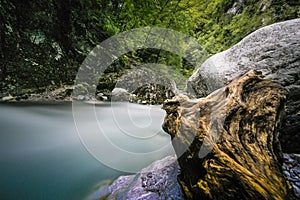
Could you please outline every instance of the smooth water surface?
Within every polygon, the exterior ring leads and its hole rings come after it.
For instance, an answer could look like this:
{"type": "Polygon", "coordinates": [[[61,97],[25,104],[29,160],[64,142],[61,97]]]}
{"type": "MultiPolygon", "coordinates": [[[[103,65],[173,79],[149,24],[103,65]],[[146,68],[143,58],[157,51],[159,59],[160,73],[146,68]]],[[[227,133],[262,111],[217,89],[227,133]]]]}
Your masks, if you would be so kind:
{"type": "MultiPolygon", "coordinates": [[[[99,182],[117,177],[127,172],[113,169],[99,162],[85,147],[79,137],[86,133],[78,133],[74,122],[71,103],[52,105],[40,105],[18,104],[0,104],[0,171],[1,175],[0,182],[0,198],[6,200],[25,199],[36,200],[50,200],[83,199],[90,194],[99,182]]],[[[161,158],[174,152],[170,145],[165,145],[170,142],[170,137],[161,130],[161,123],[152,123],[154,118],[162,122],[165,113],[157,107],[144,106],[124,103],[113,106],[106,104],[94,107],[97,120],[105,134],[114,145],[126,151],[137,153],[144,153],[151,152],[163,146],[168,146],[159,155],[149,156],[138,162],[131,162],[130,157],[121,159],[116,155],[110,155],[114,165],[123,165],[134,168],[142,168],[154,160],[161,158]],[[140,126],[148,131],[138,132],[140,126]]],[[[80,125],[89,127],[89,132],[97,132],[86,116],[86,120],[81,120],[80,125]]],[[[105,146],[101,146],[101,140],[94,151],[106,152],[105,146]]],[[[79,110],[83,112],[89,109],[92,105],[81,105],[79,110]]],[[[99,141],[99,136],[89,135],[95,141],[99,141]]],[[[90,115],[89,112],[81,116],[90,115]]]]}

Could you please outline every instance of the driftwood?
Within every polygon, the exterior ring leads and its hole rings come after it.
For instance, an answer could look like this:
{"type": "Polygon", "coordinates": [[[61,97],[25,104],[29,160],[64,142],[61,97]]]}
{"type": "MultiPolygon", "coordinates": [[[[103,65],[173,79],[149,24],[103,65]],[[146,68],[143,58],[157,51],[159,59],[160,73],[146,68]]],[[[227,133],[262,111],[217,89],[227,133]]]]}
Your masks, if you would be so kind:
{"type": "Polygon", "coordinates": [[[167,113],[163,126],[164,130],[171,135],[174,148],[178,157],[181,172],[178,178],[187,199],[284,199],[292,199],[291,187],[283,174],[282,167],[282,155],[278,138],[278,129],[284,110],[287,92],[283,87],[276,83],[263,77],[260,72],[250,71],[207,97],[192,101],[186,97],[178,97],[165,101],[163,107],[167,113]]]}

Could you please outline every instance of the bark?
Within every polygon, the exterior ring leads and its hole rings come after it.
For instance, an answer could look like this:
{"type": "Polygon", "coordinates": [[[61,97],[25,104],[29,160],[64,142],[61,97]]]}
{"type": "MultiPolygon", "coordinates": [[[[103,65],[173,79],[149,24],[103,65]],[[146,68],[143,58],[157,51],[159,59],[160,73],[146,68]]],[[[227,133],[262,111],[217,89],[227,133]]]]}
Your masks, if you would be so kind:
{"type": "Polygon", "coordinates": [[[280,85],[263,77],[259,71],[250,71],[244,75],[206,97],[193,101],[185,97],[177,97],[164,103],[163,108],[168,112],[162,128],[171,135],[174,148],[178,157],[181,173],[178,178],[187,199],[284,199],[292,199],[291,187],[283,174],[282,167],[282,154],[278,137],[278,131],[285,106],[287,91],[280,85]]]}

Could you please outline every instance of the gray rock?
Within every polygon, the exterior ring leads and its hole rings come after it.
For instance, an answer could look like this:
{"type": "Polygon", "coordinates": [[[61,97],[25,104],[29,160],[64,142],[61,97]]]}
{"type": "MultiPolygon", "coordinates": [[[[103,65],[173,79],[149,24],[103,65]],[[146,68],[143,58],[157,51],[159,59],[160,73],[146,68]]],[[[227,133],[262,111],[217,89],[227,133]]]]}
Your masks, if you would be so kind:
{"type": "Polygon", "coordinates": [[[75,99],[81,101],[85,100],[85,96],[83,95],[77,95],[79,96],[75,97],[75,99]]]}
{"type": "Polygon", "coordinates": [[[274,24],[260,29],[252,33],[230,49],[215,55],[206,60],[202,65],[189,79],[187,86],[187,91],[191,96],[198,97],[203,97],[224,86],[236,78],[252,69],[258,70],[268,77],[279,82],[289,90],[287,109],[287,115],[283,122],[283,127],[281,130],[281,138],[282,148],[284,152],[300,152],[300,146],[297,144],[300,139],[300,108],[300,52],[300,18],[296,19],[274,24]]]}
{"type": "Polygon", "coordinates": [[[14,99],[14,97],[10,95],[8,96],[6,96],[2,98],[2,101],[10,101],[14,99]]]}
{"type": "Polygon", "coordinates": [[[227,12],[228,13],[230,13],[234,15],[239,14],[242,9],[244,5],[245,5],[243,0],[239,0],[235,1],[233,5],[227,12]]]}
{"type": "MultiPolygon", "coordinates": [[[[98,196],[97,199],[106,198],[106,199],[129,200],[177,200],[184,199],[180,186],[177,180],[177,176],[179,171],[178,166],[177,160],[175,156],[170,156],[154,162],[147,167],[141,170],[141,172],[135,175],[123,176],[120,177],[111,184],[108,188],[108,193],[102,193],[102,196],[98,196]]],[[[103,191],[103,188],[98,189],[103,191]]]]}
{"type": "Polygon", "coordinates": [[[165,101],[164,100],[174,97],[174,92],[165,86],[164,85],[156,84],[146,84],[138,88],[134,91],[134,95],[136,95],[136,99],[142,100],[141,101],[142,104],[148,104],[146,103],[153,104],[161,104],[165,101]]]}
{"type": "Polygon", "coordinates": [[[300,200],[300,188],[295,185],[292,186],[294,187],[296,194],[296,195],[300,200]]]}
{"type": "Polygon", "coordinates": [[[283,171],[286,176],[292,185],[294,189],[295,194],[299,199],[300,197],[300,159],[300,155],[298,154],[283,154],[284,161],[283,164],[283,171]]]}
{"type": "Polygon", "coordinates": [[[96,96],[97,100],[103,101],[107,101],[108,99],[109,98],[102,93],[98,93],[96,96]]]}
{"type": "Polygon", "coordinates": [[[125,89],[121,88],[114,88],[111,94],[111,100],[114,101],[129,101],[130,97],[130,96],[129,92],[125,89]]]}
{"type": "Polygon", "coordinates": [[[225,85],[229,82],[252,69],[261,70],[263,74],[280,82],[285,85],[299,85],[299,77],[296,76],[300,74],[300,19],[296,19],[294,20],[286,21],[262,28],[249,35],[230,49],[215,55],[206,60],[202,65],[190,78],[188,84],[191,93],[195,93],[199,97],[203,97],[225,85]]]}

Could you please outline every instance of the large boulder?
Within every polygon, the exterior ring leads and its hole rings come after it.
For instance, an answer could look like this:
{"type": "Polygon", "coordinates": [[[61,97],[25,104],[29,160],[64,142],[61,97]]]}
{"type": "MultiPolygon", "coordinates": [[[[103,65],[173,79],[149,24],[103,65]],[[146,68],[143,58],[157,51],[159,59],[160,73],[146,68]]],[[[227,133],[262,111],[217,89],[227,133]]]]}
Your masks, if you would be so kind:
{"type": "Polygon", "coordinates": [[[284,152],[296,152],[300,153],[300,146],[298,142],[300,138],[300,58],[300,19],[293,19],[295,20],[286,21],[262,28],[252,33],[230,49],[215,55],[206,60],[202,65],[190,78],[187,85],[188,92],[196,97],[204,97],[217,89],[222,87],[231,81],[235,78],[240,76],[251,69],[262,71],[264,75],[279,82],[288,89],[287,117],[284,120],[283,127],[281,131],[281,140],[284,152]]]}
{"type": "Polygon", "coordinates": [[[165,102],[163,106],[167,113],[163,126],[164,130],[171,135],[174,148],[177,155],[181,171],[178,178],[187,199],[217,199],[221,200],[240,199],[294,199],[292,187],[283,174],[282,165],[283,159],[278,138],[278,130],[283,113],[287,94],[286,89],[276,82],[266,79],[258,71],[251,71],[203,99],[191,100],[186,97],[177,97],[165,102]]]}
{"type": "Polygon", "coordinates": [[[160,160],[154,162],[145,168],[141,170],[141,172],[135,175],[121,176],[117,179],[111,184],[107,186],[102,187],[87,199],[91,199],[126,200],[138,200],[136,199],[145,200],[180,200],[184,198],[182,191],[179,184],[177,180],[177,176],[179,171],[176,156],[168,156],[160,160]]]}

